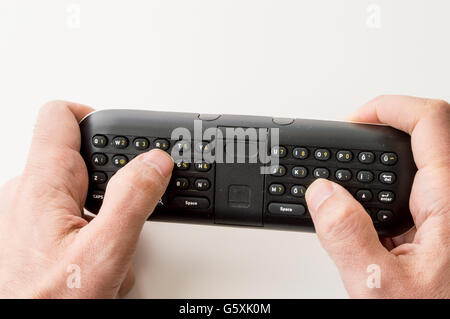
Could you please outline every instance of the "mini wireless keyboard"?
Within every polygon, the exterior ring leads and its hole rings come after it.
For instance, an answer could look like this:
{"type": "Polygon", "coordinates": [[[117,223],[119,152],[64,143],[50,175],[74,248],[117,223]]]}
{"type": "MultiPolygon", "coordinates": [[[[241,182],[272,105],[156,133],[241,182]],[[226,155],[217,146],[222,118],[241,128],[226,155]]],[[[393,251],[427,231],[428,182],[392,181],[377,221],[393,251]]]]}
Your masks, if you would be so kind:
{"type": "Polygon", "coordinates": [[[216,115],[129,110],[105,110],[92,113],[80,122],[82,141],[81,153],[86,163],[90,178],[86,209],[96,214],[101,207],[108,181],[122,167],[141,153],[157,148],[169,152],[176,161],[171,181],[166,192],[149,220],[212,224],[251,226],[279,229],[315,231],[304,197],[307,188],[316,178],[326,178],[342,185],[361,203],[372,219],[378,233],[382,236],[397,236],[414,226],[409,210],[409,195],[416,170],[411,150],[409,135],[387,126],[343,122],[233,115],[216,115]]]}

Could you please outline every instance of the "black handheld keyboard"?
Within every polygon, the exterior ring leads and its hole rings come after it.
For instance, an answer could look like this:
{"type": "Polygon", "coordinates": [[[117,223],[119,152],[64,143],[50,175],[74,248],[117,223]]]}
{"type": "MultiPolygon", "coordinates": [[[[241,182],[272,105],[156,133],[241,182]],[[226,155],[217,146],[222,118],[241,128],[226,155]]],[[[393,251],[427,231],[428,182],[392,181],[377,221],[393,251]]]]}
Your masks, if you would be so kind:
{"type": "Polygon", "coordinates": [[[397,236],[414,226],[409,210],[409,196],[416,169],[411,150],[409,135],[387,126],[343,122],[233,115],[218,115],[129,110],[105,110],[92,113],[80,122],[82,144],[81,153],[86,162],[90,178],[86,209],[94,213],[99,212],[109,179],[122,167],[141,153],[157,148],[169,152],[176,162],[170,185],[149,220],[212,224],[220,224],[314,231],[304,196],[307,188],[316,178],[326,178],[342,185],[361,203],[371,217],[380,236],[397,236]]]}

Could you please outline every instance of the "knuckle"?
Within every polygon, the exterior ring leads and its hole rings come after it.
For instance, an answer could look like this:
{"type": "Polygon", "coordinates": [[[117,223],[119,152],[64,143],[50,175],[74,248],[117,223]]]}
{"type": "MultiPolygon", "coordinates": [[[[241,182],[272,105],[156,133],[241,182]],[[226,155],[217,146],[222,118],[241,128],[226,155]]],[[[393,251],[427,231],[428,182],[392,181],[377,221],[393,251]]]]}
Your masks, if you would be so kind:
{"type": "Polygon", "coordinates": [[[428,105],[431,111],[440,114],[446,114],[446,115],[450,114],[450,106],[447,101],[446,101],[442,99],[429,99],[428,101],[428,105]]]}
{"type": "Polygon", "coordinates": [[[333,213],[327,215],[323,220],[319,231],[321,236],[326,239],[332,238],[335,240],[345,239],[348,235],[353,233],[357,231],[362,227],[361,223],[361,219],[358,212],[356,208],[349,206],[344,206],[340,207],[329,207],[332,208],[328,211],[333,213]]]}
{"type": "Polygon", "coordinates": [[[388,95],[389,94],[382,94],[377,96],[371,101],[376,105],[381,104],[392,96],[388,95]]]}
{"type": "Polygon", "coordinates": [[[142,193],[147,195],[149,191],[156,192],[163,192],[165,187],[165,183],[162,177],[157,170],[153,167],[140,163],[138,164],[130,162],[131,163],[121,170],[120,169],[120,174],[117,174],[113,177],[111,182],[120,184],[121,187],[125,186],[132,191],[140,194],[142,193]],[[119,176],[123,176],[119,180],[119,176]]]}

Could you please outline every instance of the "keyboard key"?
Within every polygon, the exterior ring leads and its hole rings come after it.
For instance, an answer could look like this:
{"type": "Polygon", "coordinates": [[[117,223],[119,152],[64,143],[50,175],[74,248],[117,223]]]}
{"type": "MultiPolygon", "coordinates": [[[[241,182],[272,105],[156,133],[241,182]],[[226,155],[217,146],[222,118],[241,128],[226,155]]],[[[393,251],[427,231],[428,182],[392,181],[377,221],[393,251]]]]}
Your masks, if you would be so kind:
{"type": "Polygon", "coordinates": [[[108,177],[107,176],[105,173],[101,172],[94,172],[91,178],[93,183],[96,184],[102,184],[106,182],[108,177]]]}
{"type": "Polygon", "coordinates": [[[205,179],[196,179],[194,183],[194,186],[196,190],[203,191],[208,190],[210,188],[210,184],[209,180],[205,179]]]}
{"type": "Polygon", "coordinates": [[[305,178],[307,176],[308,172],[306,168],[304,167],[294,167],[291,172],[292,176],[298,178],[305,178]]]}
{"type": "Polygon", "coordinates": [[[148,149],[150,145],[150,142],[145,138],[136,138],[133,143],[135,148],[138,150],[142,151],[148,149]]]}
{"type": "Polygon", "coordinates": [[[367,164],[373,163],[375,158],[374,153],[370,152],[360,152],[358,156],[358,160],[362,163],[367,164]]]}
{"type": "Polygon", "coordinates": [[[272,176],[278,176],[276,177],[284,176],[286,173],[286,168],[284,166],[280,165],[273,165],[272,167],[271,165],[270,171],[272,176]]]}
{"type": "Polygon", "coordinates": [[[371,191],[370,190],[366,190],[362,189],[360,190],[358,190],[356,194],[356,199],[361,202],[366,202],[372,200],[373,196],[371,191]]]}
{"type": "Polygon", "coordinates": [[[108,141],[107,137],[103,135],[95,135],[92,140],[93,145],[98,148],[103,148],[107,145],[108,141]]]}
{"type": "Polygon", "coordinates": [[[207,142],[197,142],[194,147],[195,152],[206,154],[211,152],[212,146],[212,144],[207,142]]]}
{"type": "Polygon", "coordinates": [[[272,214],[278,215],[293,216],[300,216],[304,214],[306,210],[304,206],[300,204],[289,204],[273,202],[268,205],[268,211],[272,214]]]}
{"type": "Polygon", "coordinates": [[[269,193],[272,195],[280,195],[284,194],[285,190],[285,187],[281,184],[271,184],[269,187],[269,193]]]}
{"type": "Polygon", "coordinates": [[[95,191],[91,194],[91,198],[95,201],[102,201],[104,200],[105,192],[103,191],[95,191]]]}
{"type": "Polygon", "coordinates": [[[329,176],[329,170],[325,168],[316,168],[315,170],[314,168],[313,174],[315,178],[328,178],[329,176]]]}
{"type": "Polygon", "coordinates": [[[394,200],[395,196],[393,192],[389,191],[380,191],[378,195],[378,199],[380,202],[387,203],[392,203],[394,200]]]}
{"type": "Polygon", "coordinates": [[[302,147],[297,147],[293,149],[293,157],[297,159],[305,159],[307,158],[309,154],[307,149],[302,147]]]}
{"type": "Polygon", "coordinates": [[[338,151],[336,155],[337,160],[341,162],[350,162],[352,160],[353,156],[351,151],[343,150],[339,151],[338,151]]]}
{"type": "Polygon", "coordinates": [[[114,156],[112,161],[113,161],[114,166],[121,168],[121,167],[125,166],[128,162],[128,158],[126,156],[122,155],[118,155],[114,156]]]}
{"type": "Polygon", "coordinates": [[[287,149],[285,147],[281,146],[273,146],[271,150],[271,155],[276,157],[277,155],[280,158],[284,158],[287,154],[287,149]]]}
{"type": "Polygon", "coordinates": [[[187,209],[206,209],[208,208],[210,204],[208,199],[203,197],[176,197],[172,200],[171,204],[174,208],[187,209]]]}
{"type": "Polygon", "coordinates": [[[392,211],[388,210],[380,210],[379,212],[378,210],[377,217],[378,221],[383,222],[388,222],[392,220],[393,216],[393,215],[392,211]]]}
{"type": "Polygon", "coordinates": [[[190,144],[192,144],[188,141],[177,141],[174,145],[174,150],[178,152],[186,152],[190,150],[190,144]]]}
{"type": "Polygon", "coordinates": [[[291,188],[290,192],[292,196],[299,197],[303,197],[305,195],[306,191],[306,187],[305,187],[301,185],[293,185],[291,188]]]}
{"type": "Polygon", "coordinates": [[[155,148],[157,148],[163,150],[168,150],[170,146],[170,144],[168,140],[164,139],[156,139],[154,143],[155,148]]]}
{"type": "Polygon", "coordinates": [[[194,167],[196,171],[205,172],[210,170],[211,168],[211,164],[207,162],[199,162],[194,164],[194,167]]]}
{"type": "Polygon", "coordinates": [[[325,161],[329,159],[330,157],[330,151],[326,149],[317,149],[314,154],[315,158],[318,160],[325,161]]]}
{"type": "Polygon", "coordinates": [[[357,175],[357,179],[359,182],[366,183],[372,182],[374,178],[373,173],[369,171],[359,171],[357,175]]]}
{"type": "Polygon", "coordinates": [[[175,163],[175,168],[178,170],[188,170],[190,166],[190,163],[188,163],[181,161],[179,161],[175,163]]]}
{"type": "Polygon", "coordinates": [[[383,153],[380,158],[381,163],[385,165],[394,165],[397,161],[397,155],[394,153],[383,153]]]}
{"type": "Polygon", "coordinates": [[[180,190],[184,190],[188,188],[189,186],[189,182],[187,178],[176,178],[174,181],[174,185],[176,189],[180,190]]]}
{"type": "Polygon", "coordinates": [[[98,153],[93,155],[92,160],[93,163],[98,166],[103,166],[107,163],[108,159],[108,158],[103,154],[98,153]]]}
{"type": "Polygon", "coordinates": [[[115,137],[112,142],[113,146],[118,149],[124,149],[128,147],[129,142],[127,138],[126,137],[118,136],[120,137],[115,137]]]}
{"type": "Polygon", "coordinates": [[[349,181],[351,179],[352,175],[350,171],[346,169],[340,169],[336,171],[335,176],[338,181],[349,181]]]}
{"type": "Polygon", "coordinates": [[[384,184],[391,184],[395,183],[396,179],[396,175],[394,173],[390,172],[381,172],[379,176],[379,181],[384,184]]]}

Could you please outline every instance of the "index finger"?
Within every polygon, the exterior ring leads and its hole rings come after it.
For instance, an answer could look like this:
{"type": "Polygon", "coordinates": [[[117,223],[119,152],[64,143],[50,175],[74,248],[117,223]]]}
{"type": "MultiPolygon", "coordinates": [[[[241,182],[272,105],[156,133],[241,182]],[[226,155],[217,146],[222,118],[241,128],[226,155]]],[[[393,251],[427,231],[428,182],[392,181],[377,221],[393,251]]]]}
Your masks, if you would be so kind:
{"type": "Polygon", "coordinates": [[[42,153],[42,150],[55,147],[67,147],[74,150],[79,151],[80,145],[80,135],[78,123],[88,114],[95,110],[90,107],[85,105],[64,101],[53,101],[44,105],[40,110],[35,128],[32,144],[32,148],[31,152],[42,153]]]}
{"type": "Polygon", "coordinates": [[[79,127],[79,121],[88,114],[94,110],[87,106],[75,103],[62,101],[54,101],[46,104],[40,110],[34,132],[30,150],[24,173],[27,177],[28,181],[33,182],[38,185],[40,189],[44,189],[41,185],[50,185],[52,189],[62,191],[76,200],[81,208],[84,199],[84,193],[87,186],[87,174],[84,162],[79,152],[81,145],[81,135],[79,127]]]}
{"type": "Polygon", "coordinates": [[[445,155],[450,151],[449,138],[450,130],[449,125],[450,107],[448,103],[442,100],[438,100],[398,95],[382,95],[370,101],[364,105],[347,119],[351,121],[369,123],[386,124],[410,134],[413,137],[411,142],[415,160],[418,168],[423,167],[426,163],[437,162],[447,161],[449,157],[445,155]]]}
{"type": "Polygon", "coordinates": [[[424,117],[424,115],[435,109],[435,104],[446,104],[446,102],[437,100],[416,97],[399,95],[381,95],[371,100],[361,107],[348,118],[349,121],[371,123],[386,124],[393,127],[408,133],[411,135],[419,120],[424,117]]]}

